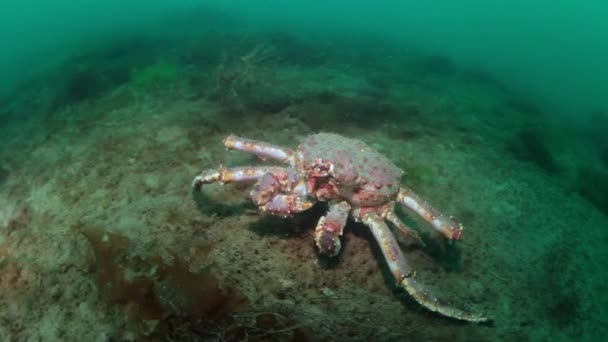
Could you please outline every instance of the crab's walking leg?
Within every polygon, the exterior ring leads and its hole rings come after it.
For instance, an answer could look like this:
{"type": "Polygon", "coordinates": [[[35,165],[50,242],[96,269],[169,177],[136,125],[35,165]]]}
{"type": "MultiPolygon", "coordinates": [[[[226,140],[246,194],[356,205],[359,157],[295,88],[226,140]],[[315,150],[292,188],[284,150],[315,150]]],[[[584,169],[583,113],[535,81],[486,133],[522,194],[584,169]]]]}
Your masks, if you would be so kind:
{"type": "Polygon", "coordinates": [[[383,217],[392,224],[403,234],[414,239],[418,244],[424,247],[426,245],[418,233],[414,230],[405,224],[397,215],[393,210],[387,210],[383,217]]]}
{"type": "Polygon", "coordinates": [[[232,135],[227,136],[223,142],[227,149],[231,149],[254,154],[264,161],[269,158],[290,164],[291,166],[295,166],[295,156],[296,154],[293,150],[264,142],[239,137],[232,135]]]}
{"type": "Polygon", "coordinates": [[[462,237],[463,227],[457,220],[452,217],[446,217],[440,213],[417,195],[410,189],[403,187],[398,191],[398,201],[415,212],[431,224],[434,228],[440,232],[450,240],[458,240],[462,237]]]}
{"type": "Polygon", "coordinates": [[[467,312],[453,307],[444,301],[438,299],[433,296],[421,285],[416,281],[416,274],[413,268],[408,263],[399,247],[395,238],[382,218],[373,212],[364,212],[358,209],[352,214],[358,219],[368,226],[380,246],[384,256],[393,276],[400,286],[406,290],[416,301],[429,310],[459,320],[474,322],[486,322],[490,320],[482,315],[472,314],[467,312]]]}
{"type": "Polygon", "coordinates": [[[325,216],[321,217],[315,229],[315,243],[320,252],[331,257],[336,255],[340,252],[341,246],[340,236],[342,236],[345,224],[346,224],[351,207],[347,202],[339,202],[331,205],[329,211],[325,216]]]}
{"type": "Polygon", "coordinates": [[[277,168],[267,167],[246,167],[226,168],[221,166],[217,169],[213,169],[202,171],[200,175],[196,176],[193,182],[193,187],[197,190],[201,190],[202,185],[219,182],[223,183],[242,182],[254,182],[256,181],[271,170],[277,168]]]}

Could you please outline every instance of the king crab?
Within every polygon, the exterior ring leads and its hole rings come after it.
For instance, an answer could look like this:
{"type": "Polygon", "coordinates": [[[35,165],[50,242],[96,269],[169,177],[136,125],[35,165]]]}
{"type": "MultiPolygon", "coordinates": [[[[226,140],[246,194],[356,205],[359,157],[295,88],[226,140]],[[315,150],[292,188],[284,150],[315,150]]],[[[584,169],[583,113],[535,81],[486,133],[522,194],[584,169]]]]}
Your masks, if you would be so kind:
{"type": "Polygon", "coordinates": [[[416,301],[429,310],[455,319],[474,322],[485,322],[490,320],[482,315],[470,313],[454,307],[430,294],[416,279],[416,272],[405,257],[386,222],[391,224],[405,234],[421,242],[417,233],[402,222],[394,212],[394,206],[398,203],[414,211],[448,239],[459,240],[462,236],[463,226],[453,218],[442,215],[408,188],[399,184],[403,171],[384,156],[361,141],[329,133],[321,133],[307,136],[296,151],[262,142],[229,135],[224,141],[226,148],[251,153],[264,160],[273,159],[285,163],[290,167],[262,166],[212,169],[204,171],[193,180],[193,187],[199,191],[205,183],[256,182],[249,196],[262,212],[283,216],[289,216],[311,208],[316,201],[329,202],[329,212],[321,217],[315,229],[315,243],[320,253],[330,256],[336,256],[342,247],[340,239],[349,216],[368,227],[377,241],[394,278],[416,301]]]}

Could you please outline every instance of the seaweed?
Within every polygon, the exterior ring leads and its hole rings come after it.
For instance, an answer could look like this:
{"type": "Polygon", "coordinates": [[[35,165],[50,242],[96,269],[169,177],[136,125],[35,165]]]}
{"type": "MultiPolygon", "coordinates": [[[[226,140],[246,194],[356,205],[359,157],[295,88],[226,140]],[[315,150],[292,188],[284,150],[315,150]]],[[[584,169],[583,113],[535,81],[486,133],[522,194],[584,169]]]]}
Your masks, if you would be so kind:
{"type": "MultiPolygon", "coordinates": [[[[191,272],[184,260],[174,256],[172,263],[168,263],[159,256],[144,257],[132,254],[133,244],[128,238],[93,227],[79,226],[75,229],[86,238],[93,250],[95,259],[90,268],[95,273],[98,285],[108,303],[123,307],[131,322],[135,324],[137,332],[143,336],[161,337],[175,334],[176,321],[200,324],[227,320],[229,316],[245,306],[247,299],[237,288],[223,288],[216,276],[206,269],[198,273],[191,272]],[[158,320],[156,325],[148,324],[158,320]]],[[[207,255],[211,249],[211,245],[200,246],[200,253],[207,255]]]]}
{"type": "Polygon", "coordinates": [[[422,189],[426,187],[430,186],[436,183],[436,178],[437,176],[435,170],[431,167],[427,165],[421,164],[413,164],[402,166],[405,171],[405,178],[410,186],[418,189],[422,189]]]}
{"type": "MultiPolygon", "coordinates": [[[[135,245],[126,237],[94,227],[79,225],[72,227],[84,236],[92,248],[95,259],[91,264],[90,269],[96,276],[97,284],[107,303],[123,308],[135,333],[143,340],[168,340],[191,341],[211,340],[238,341],[247,339],[269,341],[312,341],[312,334],[310,330],[282,313],[265,310],[256,312],[249,304],[249,300],[238,288],[222,286],[220,280],[207,268],[196,273],[189,270],[189,265],[176,255],[172,255],[172,262],[167,262],[159,255],[146,256],[134,255],[135,245]]],[[[212,245],[208,243],[200,246],[196,252],[204,257],[210,253],[212,245]]]]}
{"type": "Polygon", "coordinates": [[[50,102],[49,110],[53,111],[68,105],[78,104],[83,101],[101,96],[116,87],[129,81],[133,69],[142,67],[153,63],[158,53],[166,43],[161,39],[151,39],[140,36],[131,36],[115,41],[102,44],[97,48],[85,50],[80,54],[72,56],[56,73],[53,78],[53,88],[57,88],[50,102]]]}
{"type": "Polygon", "coordinates": [[[135,68],[131,73],[131,84],[136,88],[143,90],[149,90],[161,86],[166,83],[174,81],[177,77],[178,73],[178,66],[174,64],[162,60],[142,68],[135,68]]]}

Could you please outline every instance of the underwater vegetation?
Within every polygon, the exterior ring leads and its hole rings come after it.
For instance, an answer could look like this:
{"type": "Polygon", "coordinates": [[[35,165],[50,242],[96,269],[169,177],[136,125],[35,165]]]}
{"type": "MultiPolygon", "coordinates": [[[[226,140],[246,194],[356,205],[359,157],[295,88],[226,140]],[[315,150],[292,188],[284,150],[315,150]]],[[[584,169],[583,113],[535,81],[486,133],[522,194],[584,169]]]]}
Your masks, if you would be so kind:
{"type": "MultiPolygon", "coordinates": [[[[132,246],[127,238],[93,227],[78,227],[77,229],[88,241],[94,253],[94,261],[91,265],[101,291],[109,303],[122,306],[130,319],[137,327],[136,331],[146,336],[168,337],[180,332],[171,330],[180,328],[173,325],[181,321],[203,322],[209,320],[220,320],[235,312],[247,304],[247,299],[236,288],[222,288],[217,278],[208,269],[196,274],[189,271],[188,266],[177,256],[171,262],[165,261],[159,256],[143,257],[131,254],[132,246]]],[[[200,252],[204,258],[210,251],[210,246],[200,246],[200,252]]]]}
{"type": "MultiPolygon", "coordinates": [[[[108,303],[122,307],[133,327],[126,330],[136,334],[135,339],[194,341],[216,339],[231,341],[251,340],[278,341],[308,341],[310,332],[298,327],[289,319],[277,312],[265,312],[253,313],[245,309],[249,306],[248,298],[236,288],[223,286],[218,278],[207,268],[195,273],[190,271],[187,262],[174,255],[171,261],[164,260],[159,254],[144,257],[133,254],[133,244],[128,238],[93,227],[80,226],[73,228],[86,238],[93,251],[94,259],[91,264],[91,272],[95,274],[97,285],[108,303]],[[240,314],[241,318],[234,318],[240,314]]],[[[198,258],[206,258],[211,250],[211,244],[199,246],[198,258]]],[[[115,337],[124,338],[128,335],[115,337]]]]}
{"type": "Polygon", "coordinates": [[[408,165],[405,169],[405,176],[409,185],[413,187],[417,188],[419,187],[430,186],[434,184],[436,180],[436,175],[433,169],[426,165],[408,165]]]}
{"type": "Polygon", "coordinates": [[[152,89],[149,88],[162,86],[170,82],[176,78],[178,73],[177,65],[164,61],[160,61],[140,69],[134,69],[131,74],[130,81],[134,87],[144,91],[152,89]]]}
{"type": "Polygon", "coordinates": [[[50,111],[56,110],[66,105],[75,104],[84,100],[97,97],[130,80],[135,69],[153,63],[155,57],[163,45],[157,40],[151,40],[141,36],[135,37],[125,37],[116,41],[106,43],[105,47],[83,53],[71,59],[58,70],[56,76],[50,76],[56,78],[58,82],[54,84],[55,95],[50,104],[50,111]]]}

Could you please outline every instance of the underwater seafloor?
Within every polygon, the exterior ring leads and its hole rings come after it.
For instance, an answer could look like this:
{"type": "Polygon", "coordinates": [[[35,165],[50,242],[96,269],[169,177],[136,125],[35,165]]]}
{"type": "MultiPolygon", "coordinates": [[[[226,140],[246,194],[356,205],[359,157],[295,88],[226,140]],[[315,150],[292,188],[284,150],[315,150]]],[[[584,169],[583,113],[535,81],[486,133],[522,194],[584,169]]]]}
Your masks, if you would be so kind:
{"type": "Polygon", "coordinates": [[[599,112],[578,126],[555,121],[530,98],[477,70],[464,69],[443,56],[425,56],[377,39],[303,38],[283,32],[249,33],[209,29],[177,36],[133,35],[84,50],[53,69],[25,83],[0,102],[0,339],[4,341],[38,340],[95,341],[138,340],[298,341],[511,340],[599,340],[606,335],[608,212],[608,115],[599,112]],[[313,240],[314,225],[326,208],[322,205],[288,219],[260,215],[248,199],[249,184],[212,185],[194,194],[190,182],[202,169],[263,163],[250,155],[225,151],[221,139],[231,133],[295,148],[303,137],[322,130],[360,139],[386,155],[406,172],[402,181],[447,214],[457,216],[466,226],[464,239],[451,245],[410,212],[398,213],[423,236],[426,247],[403,243],[402,249],[417,269],[417,277],[441,298],[493,318],[493,324],[464,324],[426,311],[395,286],[372,236],[363,225],[348,223],[342,253],[333,260],[317,255],[313,240]]]}

